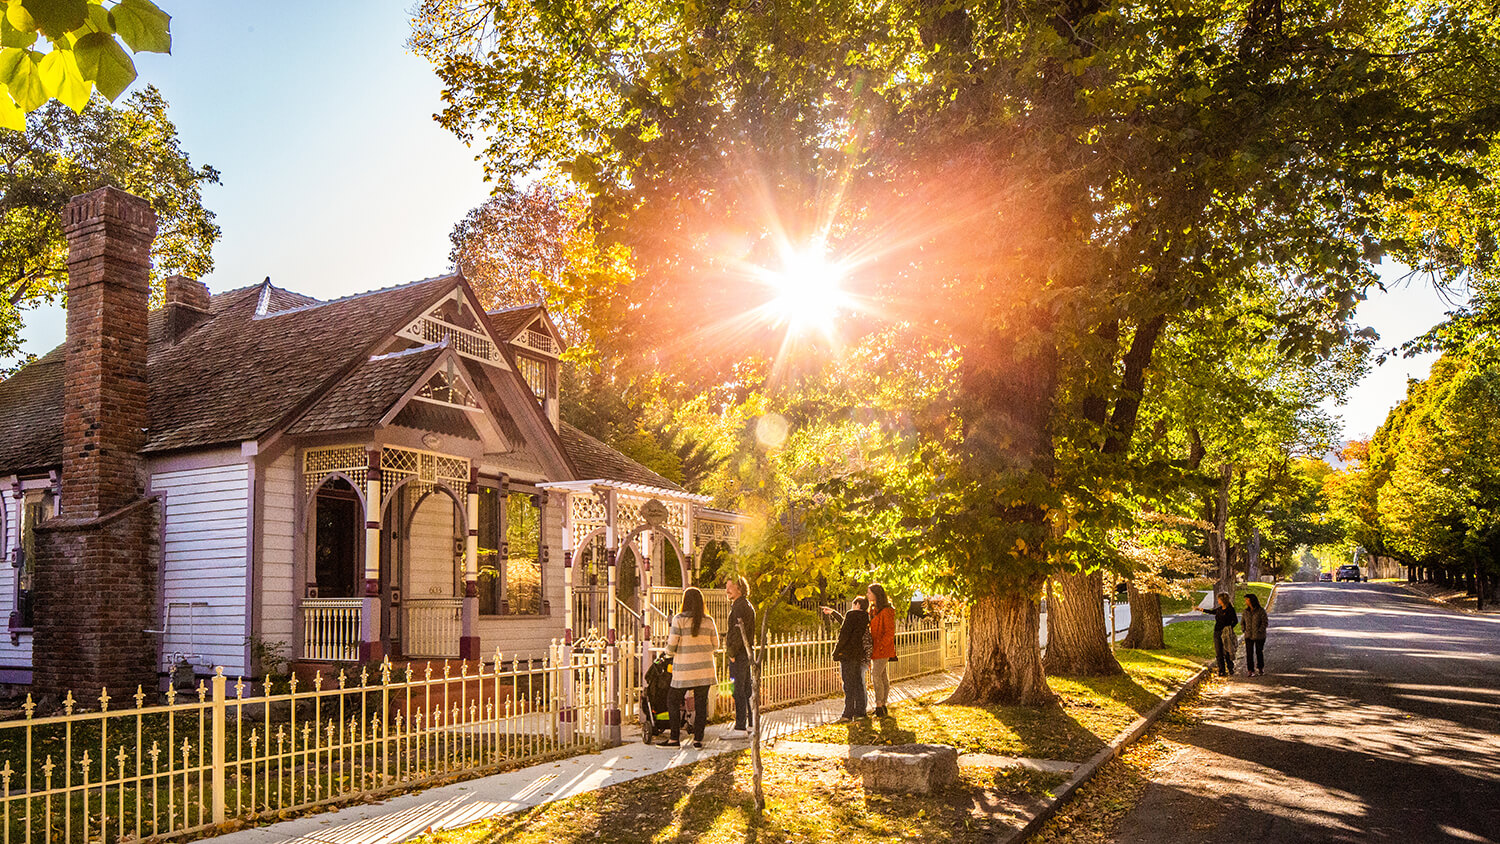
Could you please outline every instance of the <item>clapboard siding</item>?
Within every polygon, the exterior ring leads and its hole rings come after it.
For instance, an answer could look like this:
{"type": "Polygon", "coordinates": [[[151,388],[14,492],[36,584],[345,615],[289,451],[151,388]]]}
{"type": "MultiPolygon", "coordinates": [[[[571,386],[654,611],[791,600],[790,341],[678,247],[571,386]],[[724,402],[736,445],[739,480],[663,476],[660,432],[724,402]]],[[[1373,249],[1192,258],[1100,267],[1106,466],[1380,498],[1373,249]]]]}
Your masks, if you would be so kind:
{"type": "Polygon", "coordinates": [[[454,597],[455,565],[456,513],[454,500],[441,492],[425,496],[412,516],[410,530],[410,563],[408,575],[407,597],[416,599],[435,597],[454,597]]]}
{"type": "MultiPolygon", "coordinates": [[[[17,570],[11,566],[20,544],[21,502],[11,494],[11,478],[7,478],[0,493],[0,519],[3,523],[3,539],[0,543],[0,600],[0,619],[8,620],[10,615],[16,608],[17,570]]],[[[31,634],[22,634],[13,645],[10,636],[0,634],[0,668],[29,668],[31,661],[31,634]]]]}
{"type": "Polygon", "coordinates": [[[564,594],[564,571],[562,563],[562,509],[560,496],[552,496],[550,504],[544,509],[545,535],[549,550],[549,559],[543,574],[543,588],[545,599],[550,605],[550,615],[539,617],[512,616],[508,617],[481,616],[475,625],[481,640],[481,653],[484,659],[490,660],[498,647],[506,659],[545,656],[552,640],[561,638],[563,634],[564,594]]]}
{"type": "Polygon", "coordinates": [[[238,460],[222,465],[155,472],[151,477],[151,491],[162,499],[162,557],[163,621],[167,628],[163,638],[163,667],[175,653],[184,653],[201,673],[221,664],[231,676],[248,673],[245,657],[248,531],[248,465],[238,460]]]}
{"type": "Polygon", "coordinates": [[[297,475],[295,455],[289,451],[265,467],[259,489],[260,497],[259,576],[260,635],[267,643],[284,643],[287,656],[298,656],[294,633],[294,610],[296,598],[300,591],[295,584],[295,556],[297,475]]]}

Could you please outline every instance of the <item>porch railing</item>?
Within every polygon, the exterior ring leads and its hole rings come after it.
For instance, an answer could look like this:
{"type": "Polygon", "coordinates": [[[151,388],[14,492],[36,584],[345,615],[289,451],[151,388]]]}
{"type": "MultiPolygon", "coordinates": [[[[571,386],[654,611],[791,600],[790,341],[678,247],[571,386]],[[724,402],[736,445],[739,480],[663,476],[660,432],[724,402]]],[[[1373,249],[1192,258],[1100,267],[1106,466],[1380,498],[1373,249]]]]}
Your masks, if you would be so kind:
{"type": "Polygon", "coordinates": [[[314,662],[358,662],[360,653],[362,600],[358,598],[333,598],[329,599],[304,599],[301,603],[303,618],[303,638],[302,659],[314,662]]]}
{"type": "Polygon", "coordinates": [[[411,658],[455,658],[459,656],[462,633],[462,618],[463,598],[436,598],[408,599],[404,602],[405,630],[402,653],[411,658]]]}

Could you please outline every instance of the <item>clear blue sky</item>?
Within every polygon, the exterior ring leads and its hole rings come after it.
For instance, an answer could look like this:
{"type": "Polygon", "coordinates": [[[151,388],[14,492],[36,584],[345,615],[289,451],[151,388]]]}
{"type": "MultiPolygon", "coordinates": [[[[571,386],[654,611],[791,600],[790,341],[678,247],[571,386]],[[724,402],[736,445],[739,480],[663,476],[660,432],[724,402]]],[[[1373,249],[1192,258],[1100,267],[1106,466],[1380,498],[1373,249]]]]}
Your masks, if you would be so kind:
{"type": "MultiPolygon", "coordinates": [[[[219,168],[224,184],[207,189],[204,203],[217,214],[224,235],[215,252],[216,270],[204,280],[216,292],[256,283],[268,275],[278,285],[325,299],[438,274],[447,269],[448,232],[468,209],[482,202],[491,190],[470,150],[430,119],[440,106],[440,86],[427,64],[404,50],[411,0],[268,0],[254,4],[224,0],[157,0],[172,16],[174,54],[137,56],[141,79],[158,85],[167,99],[183,145],[195,162],[219,168]]],[[[1415,283],[1384,294],[1377,292],[1359,308],[1360,320],[1382,332],[1383,345],[1395,345],[1420,333],[1442,318],[1446,305],[1430,288],[1415,283]]],[[[1426,376],[1432,359],[1396,360],[1373,370],[1340,408],[1349,437],[1368,436],[1405,392],[1406,378],[1426,376]]],[[[62,340],[62,315],[55,307],[30,313],[24,334],[27,352],[44,353],[62,340]]]]}

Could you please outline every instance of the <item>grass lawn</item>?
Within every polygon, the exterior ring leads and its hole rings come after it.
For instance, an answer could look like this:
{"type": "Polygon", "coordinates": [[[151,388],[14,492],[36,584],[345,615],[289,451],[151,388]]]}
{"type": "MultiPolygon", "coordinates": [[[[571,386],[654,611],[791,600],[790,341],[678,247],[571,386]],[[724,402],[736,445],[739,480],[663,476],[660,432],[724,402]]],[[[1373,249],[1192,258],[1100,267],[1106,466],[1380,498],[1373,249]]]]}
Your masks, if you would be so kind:
{"type": "Polygon", "coordinates": [[[888,745],[917,742],[953,745],[962,753],[984,753],[1079,762],[1087,760],[1119,732],[1162,700],[1170,691],[1195,674],[1205,659],[1212,658],[1211,619],[1168,625],[1165,629],[1168,649],[1161,651],[1116,649],[1116,654],[1126,674],[1112,677],[1049,677],[1047,681],[1060,698],[1058,706],[1046,707],[941,705],[946,692],[932,694],[911,702],[892,705],[890,717],[843,724],[828,724],[792,736],[797,740],[832,743],[888,745]]]}
{"type": "MultiPolygon", "coordinates": [[[[1161,609],[1164,617],[1190,612],[1195,609],[1202,598],[1202,593],[1214,587],[1212,581],[1204,581],[1201,585],[1195,586],[1191,594],[1185,598],[1170,598],[1165,596],[1161,597],[1161,609]]],[[[1233,598],[1233,604],[1238,612],[1244,607],[1244,595],[1252,592],[1257,595],[1264,607],[1269,599],[1273,584],[1265,583],[1241,583],[1236,586],[1233,598]]]]}
{"type": "MultiPolygon", "coordinates": [[[[892,840],[959,843],[991,841],[1019,825],[1017,817],[1035,810],[1066,778],[1014,769],[962,769],[959,781],[944,792],[929,796],[867,792],[842,760],[800,757],[768,751],[765,755],[767,814],[755,817],[749,751],[720,756],[502,818],[420,837],[417,844],[537,844],[601,840],[631,844],[696,841],[708,844],[892,840]]],[[[961,751],[1082,761],[1199,669],[1205,656],[1212,656],[1210,620],[1168,626],[1166,651],[1116,650],[1126,675],[1107,678],[1049,677],[1061,703],[1047,708],[940,706],[941,693],[892,707],[892,717],[851,725],[828,725],[796,735],[798,740],[871,744],[934,742],[954,745],[961,751]]]]}
{"type": "Polygon", "coordinates": [[[1063,777],[1005,769],[962,769],[959,781],[944,792],[930,796],[865,792],[859,777],[848,772],[840,760],[803,758],[771,753],[765,755],[766,816],[757,819],[753,810],[750,753],[743,750],[509,816],[419,838],[421,844],[548,844],[555,842],[600,841],[640,844],[647,842],[703,842],[707,844],[892,840],[963,843],[989,841],[1010,827],[1004,821],[1038,805],[1047,791],[1063,783],[1063,777]]]}

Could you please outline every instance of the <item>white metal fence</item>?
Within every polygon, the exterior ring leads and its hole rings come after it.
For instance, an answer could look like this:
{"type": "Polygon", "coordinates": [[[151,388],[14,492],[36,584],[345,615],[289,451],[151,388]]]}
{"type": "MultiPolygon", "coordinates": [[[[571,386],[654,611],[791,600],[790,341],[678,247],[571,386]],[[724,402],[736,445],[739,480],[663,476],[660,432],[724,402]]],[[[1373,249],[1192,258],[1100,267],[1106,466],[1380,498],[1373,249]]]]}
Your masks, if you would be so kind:
{"type": "MultiPolygon", "coordinates": [[[[533,761],[609,743],[622,723],[609,717],[615,707],[628,723],[639,710],[644,661],[639,642],[626,638],[609,648],[597,640],[572,651],[554,643],[545,659],[505,661],[497,652],[492,665],[461,663],[394,668],[389,664],[314,679],[275,693],[259,693],[220,674],[185,696],[169,693],[164,704],[148,706],[140,690],[126,709],[102,692],[96,712],[83,712],[69,695],[60,714],[39,716],[29,698],[22,719],[0,724],[0,841],[34,843],[111,842],[191,834],[231,819],[252,820],[428,782],[441,777],[533,761]]],[[[832,655],[837,638],[774,636],[768,641],[762,674],[761,707],[769,710],[842,692],[832,655]]],[[[897,624],[898,662],[889,665],[892,681],[963,665],[966,628],[961,620],[928,619],[897,624]]],[[[732,712],[732,691],[721,650],[713,706],[718,712],[732,712]]]]}
{"type": "Polygon", "coordinates": [[[24,719],[0,724],[0,817],[4,842],[109,842],[191,833],[234,818],[250,820],[421,783],[452,774],[526,762],[605,742],[611,656],[589,652],[570,655],[555,647],[546,659],[504,666],[498,653],[494,666],[471,669],[468,664],[400,670],[383,665],[377,673],[315,680],[278,694],[255,694],[241,681],[231,685],[221,673],[184,698],[169,693],[165,704],[148,706],[138,691],[132,708],[110,709],[111,697],[101,693],[97,712],[81,712],[70,694],[59,715],[39,716],[28,698],[24,719]]]}

